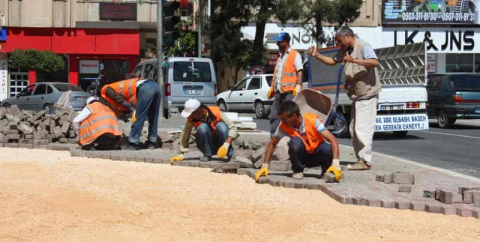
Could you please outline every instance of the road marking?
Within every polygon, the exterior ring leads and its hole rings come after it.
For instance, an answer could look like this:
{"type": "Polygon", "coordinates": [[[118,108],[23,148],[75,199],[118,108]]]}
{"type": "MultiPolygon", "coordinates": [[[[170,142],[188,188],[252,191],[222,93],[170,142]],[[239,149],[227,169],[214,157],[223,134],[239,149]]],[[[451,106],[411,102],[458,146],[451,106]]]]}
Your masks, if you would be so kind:
{"type": "Polygon", "coordinates": [[[423,132],[427,133],[440,134],[449,136],[453,136],[467,138],[480,139],[480,137],[471,136],[463,135],[454,134],[446,133],[439,132],[429,131],[421,131],[417,130],[416,132],[423,132]]]}
{"type": "MultiPolygon", "coordinates": [[[[475,182],[480,183],[480,178],[474,177],[469,175],[463,174],[449,170],[446,169],[433,166],[424,164],[414,161],[405,159],[395,156],[385,154],[377,152],[371,152],[376,156],[383,156],[384,158],[391,159],[410,164],[433,170],[447,174],[457,177],[469,180],[473,182],[475,182]]],[[[352,146],[340,144],[340,146],[342,146],[345,148],[350,148],[353,152],[353,148],[352,146]]]]}

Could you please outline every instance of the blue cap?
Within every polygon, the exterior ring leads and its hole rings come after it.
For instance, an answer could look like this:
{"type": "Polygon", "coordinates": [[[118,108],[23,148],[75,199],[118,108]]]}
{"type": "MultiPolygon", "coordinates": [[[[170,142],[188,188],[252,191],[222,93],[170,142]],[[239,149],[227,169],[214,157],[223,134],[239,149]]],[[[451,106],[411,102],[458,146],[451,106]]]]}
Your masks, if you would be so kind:
{"type": "Polygon", "coordinates": [[[274,40],[278,42],[281,41],[285,41],[290,42],[290,38],[291,39],[289,34],[286,32],[281,32],[278,36],[274,37],[274,40]]]}

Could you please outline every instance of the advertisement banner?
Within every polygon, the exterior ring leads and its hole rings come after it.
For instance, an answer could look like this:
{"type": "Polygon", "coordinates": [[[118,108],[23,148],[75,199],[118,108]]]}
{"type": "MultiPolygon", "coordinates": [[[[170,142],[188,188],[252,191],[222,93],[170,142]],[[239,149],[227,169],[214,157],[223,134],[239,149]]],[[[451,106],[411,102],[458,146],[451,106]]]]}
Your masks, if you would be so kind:
{"type": "Polygon", "coordinates": [[[446,25],[459,24],[478,24],[478,10],[477,8],[480,0],[383,0],[383,24],[389,25],[390,24],[442,24],[446,25]]]}
{"type": "Polygon", "coordinates": [[[429,130],[429,125],[428,118],[426,114],[410,114],[408,115],[378,115],[376,124],[375,128],[375,132],[401,131],[418,130],[429,130]]]}
{"type": "Polygon", "coordinates": [[[6,58],[2,58],[0,54],[0,101],[1,101],[8,97],[8,62],[6,58]]]}

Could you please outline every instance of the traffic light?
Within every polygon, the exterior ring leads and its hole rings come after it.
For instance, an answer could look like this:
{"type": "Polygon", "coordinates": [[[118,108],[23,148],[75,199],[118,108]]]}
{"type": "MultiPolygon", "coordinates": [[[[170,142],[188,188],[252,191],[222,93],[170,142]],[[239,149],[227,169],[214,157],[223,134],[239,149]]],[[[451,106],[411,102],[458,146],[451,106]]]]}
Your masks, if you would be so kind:
{"type": "Polygon", "coordinates": [[[175,14],[176,10],[180,7],[180,3],[175,1],[165,1],[163,4],[163,12],[164,10],[163,22],[164,36],[163,34],[164,40],[164,44],[168,46],[173,45],[175,41],[179,36],[179,32],[175,29],[175,25],[176,25],[181,22],[180,21],[180,16],[176,15],[175,14]]]}

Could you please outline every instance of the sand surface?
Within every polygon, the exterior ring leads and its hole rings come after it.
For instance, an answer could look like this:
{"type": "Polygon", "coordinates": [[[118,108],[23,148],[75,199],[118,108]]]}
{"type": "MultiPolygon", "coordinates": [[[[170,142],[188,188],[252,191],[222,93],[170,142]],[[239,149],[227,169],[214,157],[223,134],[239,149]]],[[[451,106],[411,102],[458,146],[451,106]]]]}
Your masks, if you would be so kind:
{"type": "Polygon", "coordinates": [[[256,184],[246,176],[215,174],[206,169],[169,166],[165,165],[70,157],[69,152],[0,148],[0,241],[480,241],[480,220],[405,210],[374,208],[339,204],[320,191],[289,189],[256,184]]]}

